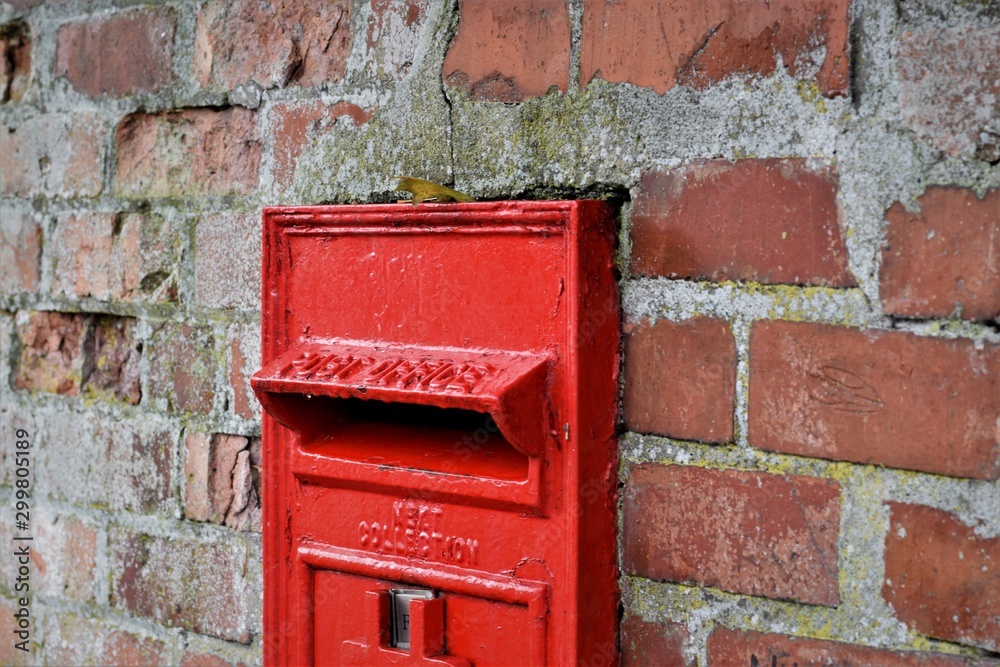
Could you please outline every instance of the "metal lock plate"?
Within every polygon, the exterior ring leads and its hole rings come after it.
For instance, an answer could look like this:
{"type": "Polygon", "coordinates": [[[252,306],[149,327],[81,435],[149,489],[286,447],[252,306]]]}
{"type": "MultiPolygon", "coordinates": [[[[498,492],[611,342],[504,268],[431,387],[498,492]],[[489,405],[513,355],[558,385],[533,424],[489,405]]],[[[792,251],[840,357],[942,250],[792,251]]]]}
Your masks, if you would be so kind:
{"type": "Polygon", "coordinates": [[[391,613],[390,617],[391,635],[391,643],[393,647],[409,650],[410,646],[410,603],[415,599],[431,599],[435,597],[434,592],[429,590],[409,589],[390,589],[391,613]]]}

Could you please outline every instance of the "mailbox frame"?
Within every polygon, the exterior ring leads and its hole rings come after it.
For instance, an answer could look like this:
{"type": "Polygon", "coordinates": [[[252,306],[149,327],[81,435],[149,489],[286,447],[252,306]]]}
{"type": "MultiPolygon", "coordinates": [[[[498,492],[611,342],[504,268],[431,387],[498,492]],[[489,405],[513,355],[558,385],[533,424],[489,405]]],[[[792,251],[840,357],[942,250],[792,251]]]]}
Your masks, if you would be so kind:
{"type": "MultiPolygon", "coordinates": [[[[616,428],[620,317],[614,265],[615,217],[609,206],[599,201],[512,202],[269,207],[263,211],[262,369],[251,382],[264,407],[263,438],[264,657],[267,664],[315,664],[317,608],[335,603],[366,617],[343,650],[385,652],[386,629],[378,626],[380,593],[392,581],[403,587],[423,587],[525,610],[528,663],[533,664],[616,664],[618,599],[615,538],[617,469],[616,428]],[[485,474],[374,464],[354,455],[357,446],[335,442],[360,400],[473,410],[490,415],[511,447],[510,464],[485,474]],[[481,564],[440,562],[414,553],[367,551],[343,540],[338,523],[326,531],[310,513],[321,506],[338,510],[342,498],[345,517],[371,497],[405,503],[406,511],[450,512],[467,523],[493,518],[503,535],[490,535],[491,546],[528,541],[521,530],[537,533],[537,551],[484,555],[481,564]],[[384,358],[412,369],[425,362],[472,365],[473,356],[491,371],[481,378],[473,374],[468,395],[453,388],[393,389],[339,371],[334,360],[364,358],[372,369],[384,358]],[[439,322],[396,314],[401,307],[419,311],[420,288],[398,281],[382,290],[365,285],[360,274],[374,266],[357,251],[368,243],[379,252],[426,247],[426,255],[411,261],[410,280],[451,281],[456,295],[439,309],[439,322]],[[331,574],[371,578],[370,601],[329,599],[322,594],[331,574]],[[354,309],[389,308],[395,335],[356,335],[381,329],[354,309]],[[486,323],[461,319],[458,309],[473,295],[488,304],[486,323]],[[454,274],[439,265],[441,242],[462,249],[454,274]],[[352,293],[338,281],[355,282],[365,298],[348,305],[352,293]],[[483,275],[468,275],[469,264],[503,284],[482,285],[483,275]],[[511,349],[501,343],[507,339],[521,341],[511,349]],[[544,312],[537,300],[556,304],[544,312]],[[339,320],[325,311],[339,308],[339,320]]],[[[388,656],[405,664],[469,664],[440,645],[441,655],[388,656]]],[[[417,603],[422,624],[436,628],[447,600],[417,603]]],[[[391,434],[378,441],[393,448],[391,434]]],[[[364,434],[364,424],[350,426],[364,434]]]]}

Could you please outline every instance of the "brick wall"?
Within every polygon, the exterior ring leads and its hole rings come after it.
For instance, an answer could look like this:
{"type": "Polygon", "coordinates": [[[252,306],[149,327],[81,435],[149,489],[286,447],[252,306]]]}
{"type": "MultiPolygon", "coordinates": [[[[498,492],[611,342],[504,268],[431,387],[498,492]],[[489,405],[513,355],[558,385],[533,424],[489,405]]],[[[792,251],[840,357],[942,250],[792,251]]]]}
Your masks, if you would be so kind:
{"type": "MultiPolygon", "coordinates": [[[[628,665],[863,665],[963,667],[1000,664],[1000,63],[1000,6],[993,0],[771,0],[768,4],[725,0],[511,0],[501,3],[418,0],[50,0],[5,0],[0,7],[0,493],[2,534],[14,532],[15,428],[31,433],[34,550],[31,654],[0,644],[0,663],[251,665],[261,656],[260,411],[246,380],[259,365],[259,212],[264,204],[391,201],[395,173],[430,178],[482,198],[607,196],[622,202],[619,262],[624,309],[621,464],[622,655],[628,665]]],[[[0,558],[0,635],[12,636],[16,562],[0,558]]]]}

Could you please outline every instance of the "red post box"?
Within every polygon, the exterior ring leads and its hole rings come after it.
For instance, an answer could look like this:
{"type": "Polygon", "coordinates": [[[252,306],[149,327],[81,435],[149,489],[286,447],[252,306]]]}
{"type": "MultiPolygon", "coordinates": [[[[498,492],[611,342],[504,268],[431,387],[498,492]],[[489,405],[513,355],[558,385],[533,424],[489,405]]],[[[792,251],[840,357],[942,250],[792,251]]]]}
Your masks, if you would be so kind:
{"type": "Polygon", "coordinates": [[[270,665],[607,665],[616,663],[617,594],[615,556],[616,410],[619,328],[613,264],[614,220],[607,206],[597,201],[272,207],[264,210],[263,365],[251,384],[266,410],[263,428],[265,659],[270,665]]]}

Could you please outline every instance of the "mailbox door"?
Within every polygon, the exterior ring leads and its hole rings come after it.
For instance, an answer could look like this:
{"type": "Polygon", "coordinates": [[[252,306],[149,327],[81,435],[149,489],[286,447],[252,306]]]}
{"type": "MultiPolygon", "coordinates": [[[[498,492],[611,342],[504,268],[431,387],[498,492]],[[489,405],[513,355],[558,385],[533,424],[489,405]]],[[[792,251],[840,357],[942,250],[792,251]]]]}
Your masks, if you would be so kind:
{"type": "Polygon", "coordinates": [[[270,664],[407,664],[476,665],[615,663],[617,600],[614,527],[616,465],[614,432],[618,360],[618,309],[613,268],[614,220],[608,208],[598,201],[269,208],[264,211],[263,367],[252,383],[265,408],[264,441],[265,660],[270,664]]]}

